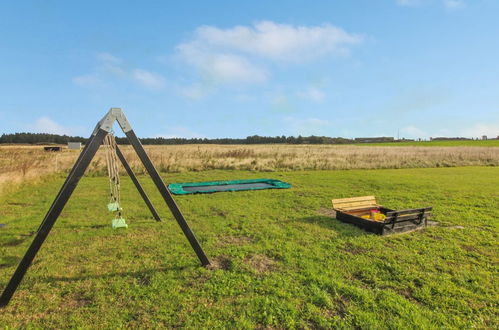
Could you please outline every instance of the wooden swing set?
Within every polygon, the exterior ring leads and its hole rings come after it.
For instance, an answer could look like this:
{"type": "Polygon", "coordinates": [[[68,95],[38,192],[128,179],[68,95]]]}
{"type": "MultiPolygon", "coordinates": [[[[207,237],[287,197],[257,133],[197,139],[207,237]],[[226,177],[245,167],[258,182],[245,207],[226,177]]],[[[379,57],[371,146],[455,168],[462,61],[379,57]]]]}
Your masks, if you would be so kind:
{"type": "Polygon", "coordinates": [[[121,216],[121,210],[119,197],[119,180],[116,157],[120,160],[137,189],[156,221],[162,221],[116,143],[112,131],[113,124],[117,121],[163,198],[203,266],[208,266],[210,262],[163,181],[144,149],[129,123],[123,112],[120,108],[111,108],[107,114],[99,121],[69,174],[36,233],[35,237],[4,290],[0,298],[0,308],[8,304],[23,278],[32,262],[51,230],[97,151],[102,144],[106,145],[108,150],[107,157],[111,191],[111,199],[107,209],[116,213],[116,217],[113,221],[113,228],[126,227],[125,221],[121,216]]]}

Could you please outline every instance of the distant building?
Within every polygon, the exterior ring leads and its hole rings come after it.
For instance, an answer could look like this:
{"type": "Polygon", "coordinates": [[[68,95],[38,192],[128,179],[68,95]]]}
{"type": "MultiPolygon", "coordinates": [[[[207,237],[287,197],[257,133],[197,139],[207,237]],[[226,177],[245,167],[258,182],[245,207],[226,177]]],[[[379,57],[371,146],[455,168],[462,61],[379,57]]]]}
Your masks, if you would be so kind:
{"type": "Polygon", "coordinates": [[[68,149],[73,150],[81,150],[81,146],[82,146],[81,142],[68,142],[68,149]]]}
{"type": "Polygon", "coordinates": [[[485,135],[483,135],[482,138],[482,140],[487,140],[487,136],[485,135]]]}

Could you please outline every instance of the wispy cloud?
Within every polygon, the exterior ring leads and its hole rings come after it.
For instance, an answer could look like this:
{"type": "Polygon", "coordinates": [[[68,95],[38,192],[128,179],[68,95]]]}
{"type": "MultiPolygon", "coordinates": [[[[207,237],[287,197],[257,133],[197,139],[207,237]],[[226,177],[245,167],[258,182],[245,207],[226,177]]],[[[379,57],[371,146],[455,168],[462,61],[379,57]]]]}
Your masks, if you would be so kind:
{"type": "Polygon", "coordinates": [[[47,117],[41,117],[33,123],[26,125],[26,129],[34,133],[44,133],[65,135],[71,135],[73,131],[69,128],[59,124],[47,117]]]}
{"type": "Polygon", "coordinates": [[[156,89],[161,89],[166,86],[165,85],[165,79],[161,76],[157,74],[145,70],[139,69],[134,69],[131,73],[132,78],[137,82],[142,85],[149,88],[156,89]]]}
{"type": "Polygon", "coordinates": [[[270,21],[260,21],[251,26],[236,26],[232,28],[224,29],[211,26],[202,26],[195,30],[193,40],[178,46],[181,51],[186,47],[202,49],[208,51],[218,51],[222,50],[254,55],[263,58],[278,61],[296,61],[300,62],[330,54],[344,55],[349,53],[349,47],[359,43],[363,40],[362,36],[349,33],[338,27],[328,24],[317,26],[295,26],[287,24],[280,24],[270,21]]]}
{"type": "Polygon", "coordinates": [[[395,0],[396,4],[400,5],[401,6],[416,6],[433,3],[435,2],[439,2],[447,9],[452,10],[464,8],[466,4],[465,0],[411,0],[395,0]]]}
{"type": "Polygon", "coordinates": [[[125,65],[125,60],[108,53],[98,53],[96,56],[97,64],[93,72],[74,77],[72,79],[73,83],[79,86],[99,88],[109,86],[113,80],[116,81],[124,81],[128,80],[136,83],[143,87],[155,90],[163,89],[166,85],[166,79],[160,74],[142,69],[136,68],[128,69],[125,65]]]}
{"type": "Polygon", "coordinates": [[[270,21],[259,21],[250,26],[236,26],[224,29],[213,26],[202,26],[196,29],[189,40],[177,45],[176,50],[179,59],[196,70],[199,79],[215,85],[250,84],[259,84],[267,82],[271,76],[269,66],[273,63],[283,63],[295,65],[327,56],[345,56],[349,54],[351,47],[362,42],[364,37],[356,34],[349,33],[338,27],[328,24],[313,26],[297,26],[286,24],[281,24],[270,21]]]}
{"type": "Polygon", "coordinates": [[[320,88],[316,87],[310,87],[298,92],[297,95],[302,98],[310,100],[318,103],[324,101],[326,95],[320,88]]]}
{"type": "Polygon", "coordinates": [[[106,52],[101,52],[96,55],[97,59],[101,61],[106,63],[113,64],[117,65],[123,63],[123,59],[122,59],[111,54],[106,52]]]}
{"type": "Polygon", "coordinates": [[[182,58],[189,64],[195,67],[205,79],[214,83],[261,83],[267,80],[268,74],[265,70],[253,64],[244,57],[228,53],[207,53],[193,45],[185,44],[176,47],[182,54],[182,58]]]}
{"type": "Polygon", "coordinates": [[[461,131],[461,134],[466,137],[481,137],[484,135],[488,136],[490,138],[494,138],[499,136],[499,123],[477,123],[473,125],[466,128],[461,131]]]}
{"type": "Polygon", "coordinates": [[[421,0],[396,0],[396,2],[398,5],[405,6],[413,6],[417,5],[421,3],[421,0]]]}
{"type": "Polygon", "coordinates": [[[187,86],[181,86],[178,88],[179,94],[191,100],[198,101],[196,100],[200,100],[203,98],[211,92],[212,88],[206,84],[194,83],[194,84],[187,86]]]}
{"type": "Polygon", "coordinates": [[[74,77],[72,78],[72,82],[76,85],[84,87],[103,87],[107,85],[102,80],[97,73],[89,73],[91,74],[86,74],[79,76],[74,77]]]}
{"type": "Polygon", "coordinates": [[[466,5],[464,0],[443,0],[443,5],[444,3],[445,8],[453,10],[456,9],[460,9],[465,7],[465,5],[466,5]]]}

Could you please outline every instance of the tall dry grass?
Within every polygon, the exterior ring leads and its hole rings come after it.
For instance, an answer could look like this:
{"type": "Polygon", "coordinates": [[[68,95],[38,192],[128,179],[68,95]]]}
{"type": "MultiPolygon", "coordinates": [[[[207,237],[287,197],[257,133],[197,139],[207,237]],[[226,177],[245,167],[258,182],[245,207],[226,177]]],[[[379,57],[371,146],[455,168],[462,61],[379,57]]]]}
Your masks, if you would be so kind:
{"type": "MultiPolygon", "coordinates": [[[[432,167],[483,165],[499,166],[499,147],[390,147],[323,145],[181,145],[179,146],[144,146],[158,170],[165,172],[201,171],[214,169],[264,171],[287,170],[321,170],[432,167]]],[[[41,146],[0,146],[0,192],[12,184],[38,179],[50,174],[68,171],[74,164],[79,152],[71,150],[65,150],[61,152],[45,152],[41,146]]],[[[93,175],[104,175],[106,171],[105,153],[101,148],[87,171],[93,175]]],[[[123,153],[136,173],[143,174],[144,169],[130,146],[122,146],[123,153]]]]}

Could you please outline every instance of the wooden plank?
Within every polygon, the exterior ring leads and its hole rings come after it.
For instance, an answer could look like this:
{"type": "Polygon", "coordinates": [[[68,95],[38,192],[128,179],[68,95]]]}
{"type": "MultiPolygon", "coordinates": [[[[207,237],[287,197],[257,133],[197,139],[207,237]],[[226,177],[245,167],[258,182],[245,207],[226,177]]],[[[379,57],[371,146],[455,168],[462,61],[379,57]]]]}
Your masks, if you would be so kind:
{"type": "Polygon", "coordinates": [[[334,208],[334,210],[341,210],[345,212],[351,213],[351,214],[355,212],[368,212],[373,209],[380,209],[376,206],[371,205],[369,206],[364,207],[358,208],[360,207],[342,208],[334,208]]]}
{"type": "Polygon", "coordinates": [[[366,200],[375,200],[375,196],[361,196],[359,197],[345,198],[337,199],[333,199],[333,202],[352,202],[366,200]]]}
{"type": "Polygon", "coordinates": [[[345,209],[346,208],[353,209],[358,208],[375,207],[380,206],[375,203],[376,202],[370,201],[365,201],[361,202],[355,202],[345,203],[337,204],[339,203],[334,203],[333,206],[334,207],[345,209]]]}
{"type": "Polygon", "coordinates": [[[338,199],[334,199],[332,200],[333,208],[337,209],[341,209],[350,210],[358,208],[375,207],[377,206],[376,201],[374,196],[363,196],[359,197],[349,198],[338,199]]]}
{"type": "Polygon", "coordinates": [[[376,203],[376,201],[374,200],[364,200],[362,201],[355,201],[350,202],[334,203],[336,205],[352,206],[363,205],[375,205],[376,203]]]}

